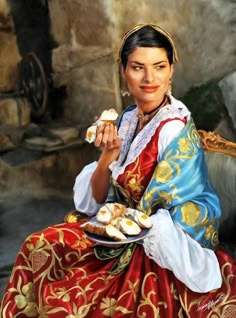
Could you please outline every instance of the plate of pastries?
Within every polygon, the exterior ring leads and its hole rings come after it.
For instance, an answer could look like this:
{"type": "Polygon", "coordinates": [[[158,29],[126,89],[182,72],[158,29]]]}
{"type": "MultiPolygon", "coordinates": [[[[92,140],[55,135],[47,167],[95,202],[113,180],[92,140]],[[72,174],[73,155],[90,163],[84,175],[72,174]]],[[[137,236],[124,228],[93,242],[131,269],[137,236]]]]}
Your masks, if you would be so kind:
{"type": "Polygon", "coordinates": [[[112,246],[134,242],[140,241],[146,237],[149,231],[152,226],[152,222],[150,217],[146,214],[136,209],[128,208],[124,205],[119,203],[107,203],[101,207],[97,214],[88,221],[80,225],[80,228],[84,230],[89,238],[99,244],[104,245],[108,245],[112,246]]]}

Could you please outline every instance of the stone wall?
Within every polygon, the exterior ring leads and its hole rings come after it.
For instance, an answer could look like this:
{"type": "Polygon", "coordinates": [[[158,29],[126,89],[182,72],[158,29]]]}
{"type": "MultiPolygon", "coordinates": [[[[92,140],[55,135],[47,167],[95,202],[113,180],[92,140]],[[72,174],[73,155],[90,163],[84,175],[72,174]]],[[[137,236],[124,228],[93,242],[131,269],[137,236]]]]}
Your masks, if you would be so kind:
{"type": "Polygon", "coordinates": [[[109,13],[112,11],[113,1],[69,1],[57,0],[48,2],[51,14],[52,28],[52,33],[53,37],[58,44],[57,48],[53,50],[52,57],[54,80],[55,86],[65,85],[67,90],[67,98],[65,102],[64,115],[66,119],[78,122],[84,124],[92,121],[94,116],[100,113],[102,109],[112,106],[121,111],[121,101],[118,93],[119,89],[118,67],[116,63],[116,57],[113,38],[115,29],[112,15],[109,13]],[[65,21],[62,25],[61,21],[65,21]]]}
{"type": "Polygon", "coordinates": [[[86,0],[48,0],[51,17],[51,33],[58,45],[52,52],[54,79],[55,86],[66,85],[67,95],[64,106],[66,120],[74,120],[80,123],[91,121],[94,115],[98,114],[101,110],[112,105],[120,109],[127,100],[121,100],[119,92],[119,81],[118,70],[116,62],[117,52],[122,34],[136,23],[153,22],[167,29],[173,36],[176,41],[180,62],[176,67],[174,79],[174,94],[178,97],[184,96],[191,87],[201,85],[212,80],[219,80],[236,70],[236,56],[235,52],[236,34],[236,23],[235,19],[236,7],[235,1],[231,0],[226,1],[222,0],[147,0],[119,0],[86,0]]]}
{"type": "MultiPolygon", "coordinates": [[[[219,81],[236,71],[236,56],[235,52],[236,34],[236,24],[235,20],[236,4],[234,0],[165,0],[136,0],[134,5],[133,0],[47,0],[41,0],[37,3],[32,4],[29,0],[0,0],[0,68],[1,72],[0,91],[16,89],[18,81],[17,64],[27,49],[37,48],[41,57],[43,49],[48,61],[42,61],[45,68],[51,72],[53,85],[56,89],[64,88],[66,94],[56,99],[51,102],[54,110],[59,112],[65,122],[87,125],[92,122],[94,116],[100,113],[103,109],[112,106],[120,110],[133,100],[122,99],[119,92],[120,84],[119,70],[116,61],[120,40],[125,31],[136,23],[151,22],[156,23],[165,28],[174,36],[181,61],[176,66],[174,77],[173,91],[176,97],[182,98],[194,87],[203,85],[210,81],[219,81]],[[39,20],[41,10],[48,11],[50,21],[44,20],[41,24],[39,20]],[[50,26],[51,43],[45,31],[45,25],[50,26]],[[50,58],[47,50],[52,53],[50,58]],[[43,29],[40,35],[40,25],[43,29]],[[14,18],[13,22],[11,11],[14,18]]],[[[194,108],[202,106],[194,105],[194,108]]]]}

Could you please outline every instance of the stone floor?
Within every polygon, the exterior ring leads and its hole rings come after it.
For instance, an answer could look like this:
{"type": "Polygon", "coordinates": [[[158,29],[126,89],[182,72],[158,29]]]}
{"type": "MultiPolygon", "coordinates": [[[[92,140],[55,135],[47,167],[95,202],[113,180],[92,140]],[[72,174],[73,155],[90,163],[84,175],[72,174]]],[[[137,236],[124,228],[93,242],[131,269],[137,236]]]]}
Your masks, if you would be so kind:
{"type": "Polygon", "coordinates": [[[0,201],[0,299],[2,299],[2,295],[4,290],[16,256],[25,238],[31,233],[42,230],[46,227],[54,224],[63,222],[63,219],[66,213],[74,209],[73,198],[66,199],[59,197],[36,198],[28,197],[23,198],[21,197],[15,197],[6,202],[0,201]]]}

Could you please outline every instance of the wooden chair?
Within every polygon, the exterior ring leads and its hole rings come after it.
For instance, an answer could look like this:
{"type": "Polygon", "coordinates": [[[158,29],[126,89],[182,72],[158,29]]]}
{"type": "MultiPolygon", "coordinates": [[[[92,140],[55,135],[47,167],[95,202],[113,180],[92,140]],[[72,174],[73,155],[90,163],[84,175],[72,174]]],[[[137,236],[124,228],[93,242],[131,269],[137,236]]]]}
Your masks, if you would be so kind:
{"type": "Polygon", "coordinates": [[[208,168],[209,178],[219,197],[222,210],[222,216],[220,222],[219,235],[221,244],[230,249],[229,252],[233,253],[233,257],[236,258],[236,235],[235,231],[236,227],[236,143],[227,140],[216,133],[199,130],[199,132],[205,152],[206,160],[208,168]]]}

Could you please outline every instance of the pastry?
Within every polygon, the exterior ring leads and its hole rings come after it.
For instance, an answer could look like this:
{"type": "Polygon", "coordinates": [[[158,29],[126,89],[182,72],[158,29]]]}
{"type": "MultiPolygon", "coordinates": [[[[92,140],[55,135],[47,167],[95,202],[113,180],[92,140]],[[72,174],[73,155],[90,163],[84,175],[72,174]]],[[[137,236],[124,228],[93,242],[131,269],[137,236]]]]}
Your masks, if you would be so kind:
{"type": "Polygon", "coordinates": [[[126,235],[131,236],[139,235],[142,231],[142,228],[152,228],[152,223],[150,217],[144,213],[140,211],[130,208],[126,208],[126,206],[122,204],[118,203],[107,203],[102,207],[100,208],[96,216],[91,220],[81,225],[81,227],[83,230],[100,236],[107,237],[116,241],[123,241],[127,239],[126,235]]]}
{"type": "Polygon", "coordinates": [[[111,123],[115,124],[116,119],[117,121],[118,115],[117,111],[113,108],[112,108],[108,110],[104,110],[97,122],[98,124],[98,126],[108,123],[111,123]]]}
{"type": "Polygon", "coordinates": [[[126,215],[132,219],[134,221],[142,228],[146,228],[148,229],[152,227],[152,222],[150,217],[146,214],[140,211],[134,209],[128,208],[127,207],[126,215]]]}
{"type": "Polygon", "coordinates": [[[96,216],[97,221],[102,223],[105,224],[110,224],[112,220],[118,217],[120,217],[124,215],[126,211],[126,207],[124,205],[117,203],[107,203],[99,210],[96,216]]]}
{"type": "Polygon", "coordinates": [[[85,140],[90,143],[94,142],[96,138],[97,128],[98,127],[106,124],[109,123],[115,124],[116,121],[118,117],[118,113],[117,112],[114,108],[112,108],[108,110],[104,110],[103,112],[96,122],[87,129],[85,140]]]}
{"type": "Polygon", "coordinates": [[[107,225],[102,224],[96,221],[89,221],[85,223],[80,225],[80,229],[81,227],[83,230],[93,234],[95,234],[100,236],[107,237],[116,241],[122,241],[127,239],[126,237],[121,231],[111,224],[107,225]]]}
{"type": "Polygon", "coordinates": [[[125,234],[130,235],[139,235],[141,233],[141,229],[137,223],[128,218],[124,218],[126,217],[122,218],[121,218],[119,222],[119,227],[121,231],[125,234]]]}
{"type": "Polygon", "coordinates": [[[122,241],[127,239],[127,238],[121,231],[111,224],[107,225],[106,226],[106,233],[108,237],[113,239],[117,241],[122,241]]]}
{"type": "Polygon", "coordinates": [[[88,221],[88,222],[81,224],[80,227],[81,228],[85,231],[87,231],[87,232],[101,236],[106,236],[106,226],[104,224],[97,222],[92,221],[88,221]]]}

